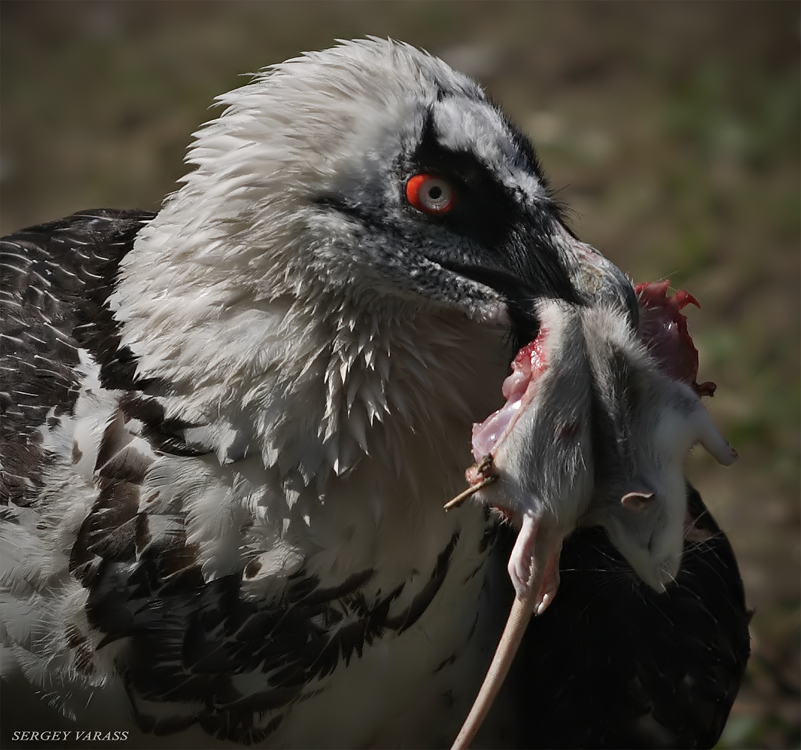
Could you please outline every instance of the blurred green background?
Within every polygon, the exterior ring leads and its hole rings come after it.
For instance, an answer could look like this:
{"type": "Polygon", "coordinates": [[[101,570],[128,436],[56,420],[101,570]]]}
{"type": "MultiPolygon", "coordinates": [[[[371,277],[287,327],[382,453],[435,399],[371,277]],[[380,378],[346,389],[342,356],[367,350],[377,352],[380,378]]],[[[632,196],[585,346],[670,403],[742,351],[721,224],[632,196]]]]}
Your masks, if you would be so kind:
{"type": "Polygon", "coordinates": [[[731,539],[740,560],[753,618],[753,654],[748,675],[720,746],[725,747],[799,748],[799,585],[799,461],[799,334],[801,285],[799,270],[799,2],[405,2],[188,2],[44,2],[3,0],[0,6],[0,228],[6,232],[90,207],[156,208],[184,170],[182,159],[192,131],[214,113],[207,111],[214,95],[246,82],[240,75],[308,50],[330,46],[334,39],[374,34],[402,39],[428,49],[479,80],[533,139],[560,200],[568,204],[574,230],[639,281],[667,277],[699,298],[704,312],[689,311],[690,325],[701,355],[701,379],[715,380],[720,388],[709,406],[720,428],[741,453],[739,464],[724,470],[699,451],[687,470],[731,539]]]}

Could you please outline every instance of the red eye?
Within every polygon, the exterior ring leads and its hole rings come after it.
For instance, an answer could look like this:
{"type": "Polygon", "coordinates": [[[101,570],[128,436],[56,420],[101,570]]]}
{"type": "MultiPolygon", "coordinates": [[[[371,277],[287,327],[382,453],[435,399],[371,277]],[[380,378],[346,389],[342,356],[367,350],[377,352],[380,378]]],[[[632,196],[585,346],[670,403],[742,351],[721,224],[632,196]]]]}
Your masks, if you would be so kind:
{"type": "Polygon", "coordinates": [[[407,180],[405,191],[407,200],[412,207],[423,212],[433,214],[439,214],[447,212],[452,208],[454,201],[454,190],[446,180],[432,175],[422,173],[414,175],[407,180]]]}

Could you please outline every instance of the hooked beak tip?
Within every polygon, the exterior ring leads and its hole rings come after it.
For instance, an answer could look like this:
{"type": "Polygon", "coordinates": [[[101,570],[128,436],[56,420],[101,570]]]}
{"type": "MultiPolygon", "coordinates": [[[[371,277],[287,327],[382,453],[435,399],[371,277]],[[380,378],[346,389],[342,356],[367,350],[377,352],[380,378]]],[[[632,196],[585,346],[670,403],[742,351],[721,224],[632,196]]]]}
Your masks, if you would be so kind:
{"type": "Polygon", "coordinates": [[[573,282],[585,299],[593,302],[606,301],[626,311],[631,321],[633,328],[637,329],[639,318],[639,307],[633,285],[624,272],[591,245],[582,242],[563,229],[562,238],[566,244],[565,253],[573,282]]]}

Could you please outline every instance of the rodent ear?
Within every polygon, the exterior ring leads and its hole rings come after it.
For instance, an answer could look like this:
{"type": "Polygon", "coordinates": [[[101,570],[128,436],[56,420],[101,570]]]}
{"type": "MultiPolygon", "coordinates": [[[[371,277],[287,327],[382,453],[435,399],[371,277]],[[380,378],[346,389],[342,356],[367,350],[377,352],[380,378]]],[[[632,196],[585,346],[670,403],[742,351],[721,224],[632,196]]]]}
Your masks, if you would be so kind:
{"type": "Polygon", "coordinates": [[[620,501],[622,506],[627,510],[634,512],[640,512],[649,506],[655,497],[655,491],[648,482],[640,478],[636,478],[632,481],[630,490],[622,496],[620,501]]]}
{"type": "Polygon", "coordinates": [[[620,503],[623,507],[630,511],[635,512],[641,511],[649,505],[654,496],[652,492],[646,493],[638,491],[631,491],[622,496],[620,503]]]}

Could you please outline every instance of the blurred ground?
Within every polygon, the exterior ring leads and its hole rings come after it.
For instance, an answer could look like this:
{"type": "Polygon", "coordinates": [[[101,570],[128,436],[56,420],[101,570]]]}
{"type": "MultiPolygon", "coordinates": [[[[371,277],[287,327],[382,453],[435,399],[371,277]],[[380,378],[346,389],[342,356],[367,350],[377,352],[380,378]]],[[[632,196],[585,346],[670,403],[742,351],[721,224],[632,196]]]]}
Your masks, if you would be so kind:
{"type": "Polygon", "coordinates": [[[0,3],[0,228],[6,232],[92,206],[155,208],[183,171],[181,160],[191,132],[208,117],[212,96],[245,82],[238,75],[335,40],[369,34],[399,38],[426,48],[479,78],[532,137],[561,200],[570,207],[574,229],[639,281],[666,277],[695,294],[704,306],[703,314],[690,313],[690,324],[701,353],[701,379],[715,379],[720,389],[709,406],[722,430],[741,453],[741,462],[725,471],[700,454],[692,460],[688,471],[732,540],[742,566],[750,606],[754,607],[752,658],[747,679],[720,746],[729,747],[799,748],[799,461],[799,238],[799,4],[795,2],[638,3],[415,2],[16,2],[0,3]]]}

